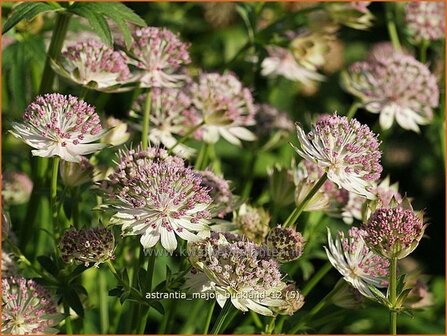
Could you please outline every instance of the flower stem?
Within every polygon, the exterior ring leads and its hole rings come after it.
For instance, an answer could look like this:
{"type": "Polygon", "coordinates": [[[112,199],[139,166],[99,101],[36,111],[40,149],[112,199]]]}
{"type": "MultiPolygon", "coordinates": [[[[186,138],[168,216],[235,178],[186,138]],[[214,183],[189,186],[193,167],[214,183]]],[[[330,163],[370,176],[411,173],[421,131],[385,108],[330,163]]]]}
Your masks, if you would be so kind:
{"type": "Polygon", "coordinates": [[[59,57],[67,31],[70,19],[70,15],[65,13],[58,13],[56,18],[56,22],[53,31],[51,41],[49,47],[43,72],[39,91],[42,95],[42,93],[47,93],[52,91],[52,87],[55,74],[51,67],[51,60],[55,60],[59,57]]]}
{"type": "Polygon", "coordinates": [[[171,154],[174,149],[179,145],[184,143],[192,134],[202,126],[204,125],[204,121],[203,120],[200,124],[196,125],[193,127],[181,138],[168,150],[168,153],[171,154]]]}
{"type": "Polygon", "coordinates": [[[99,299],[100,321],[100,329],[102,334],[106,334],[108,333],[109,321],[108,298],[107,293],[107,286],[105,274],[102,270],[100,270],[99,275],[99,299]]]}
{"type": "MultiPolygon", "coordinates": [[[[389,261],[391,262],[390,269],[390,273],[389,294],[389,299],[392,305],[395,305],[397,297],[397,259],[398,258],[394,257],[389,261]]],[[[390,334],[395,335],[397,334],[397,312],[393,310],[390,310],[390,334]]]]}
{"type": "Polygon", "coordinates": [[[73,328],[70,315],[70,309],[68,304],[64,302],[63,307],[64,305],[64,313],[66,316],[65,320],[66,330],[66,334],[68,335],[72,335],[73,333],[73,328]]]}
{"type": "Polygon", "coordinates": [[[327,179],[327,173],[324,173],[317,182],[312,188],[303,200],[294,210],[289,216],[286,220],[283,226],[284,227],[290,227],[294,225],[297,219],[298,219],[305,207],[312,198],[318,191],[326,181],[327,179]]]}
{"type": "Polygon", "coordinates": [[[205,169],[208,163],[208,159],[209,147],[210,145],[204,142],[203,142],[199,153],[195,164],[195,169],[197,170],[201,170],[205,169]]]}
{"type": "Polygon", "coordinates": [[[62,233],[60,231],[58,220],[58,216],[57,195],[58,171],[60,159],[57,155],[53,159],[52,173],[50,189],[50,198],[52,213],[52,218],[53,228],[54,232],[58,233],[62,233]]]}
{"type": "Polygon", "coordinates": [[[203,332],[204,335],[208,334],[212,316],[214,311],[216,301],[214,300],[211,305],[211,306],[208,311],[207,318],[206,316],[205,324],[203,332]]]}
{"type": "Polygon", "coordinates": [[[149,88],[149,90],[147,93],[144,105],[143,127],[142,132],[142,149],[145,150],[148,148],[148,138],[149,132],[150,116],[152,100],[152,92],[149,88]]]}
{"type": "Polygon", "coordinates": [[[354,101],[351,106],[347,114],[347,118],[350,119],[352,119],[355,115],[358,109],[361,105],[361,103],[357,101],[354,101]]]}
{"type": "Polygon", "coordinates": [[[272,334],[273,331],[275,327],[276,317],[278,316],[272,316],[270,322],[266,325],[265,332],[267,334],[272,334]]]}
{"type": "Polygon", "coordinates": [[[329,272],[332,267],[331,263],[330,262],[326,262],[314,275],[311,280],[309,280],[305,286],[302,291],[303,296],[307,296],[311,291],[325,275],[329,272]]]}
{"type": "Polygon", "coordinates": [[[89,90],[89,88],[84,86],[81,89],[79,99],[85,101],[86,98],[88,94],[89,90]]]}
{"type": "Polygon", "coordinates": [[[397,30],[392,12],[392,7],[390,7],[395,5],[391,3],[385,3],[385,11],[387,23],[387,27],[390,38],[393,46],[395,50],[399,52],[402,50],[398,35],[397,30]]]}
{"type": "Polygon", "coordinates": [[[228,298],[225,303],[224,306],[220,312],[214,325],[211,331],[211,334],[215,335],[219,334],[225,330],[221,330],[222,327],[227,317],[231,311],[232,306],[231,302],[232,301],[228,298]]]}
{"type": "Polygon", "coordinates": [[[426,62],[427,50],[429,46],[429,41],[424,39],[421,43],[420,46],[419,55],[419,59],[421,63],[425,64],[426,62]]]}

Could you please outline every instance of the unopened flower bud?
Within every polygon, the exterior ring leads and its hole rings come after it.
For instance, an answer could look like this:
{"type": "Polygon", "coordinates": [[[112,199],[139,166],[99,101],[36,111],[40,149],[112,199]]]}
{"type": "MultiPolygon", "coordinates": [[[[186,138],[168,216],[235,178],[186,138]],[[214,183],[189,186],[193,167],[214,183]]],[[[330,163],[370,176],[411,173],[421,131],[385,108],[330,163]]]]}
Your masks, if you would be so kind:
{"type": "Polygon", "coordinates": [[[270,231],[268,235],[266,240],[267,246],[273,255],[274,258],[281,262],[288,262],[299,258],[302,254],[304,247],[305,242],[303,236],[293,228],[283,228],[279,226],[270,231]]]}
{"type": "Polygon", "coordinates": [[[295,284],[289,284],[282,290],[280,298],[284,301],[283,305],[275,309],[278,314],[285,315],[292,315],[301,308],[304,304],[304,297],[296,288],[295,284]]]}
{"type": "Polygon", "coordinates": [[[130,133],[128,131],[128,127],[127,123],[113,117],[109,117],[106,121],[106,128],[111,128],[104,136],[101,140],[101,143],[116,146],[122,145],[128,141],[130,137],[130,133]]]}
{"type": "Polygon", "coordinates": [[[113,259],[114,245],[114,237],[112,231],[104,227],[97,227],[95,228],[87,228],[78,230],[74,229],[70,229],[64,232],[59,244],[62,258],[65,262],[83,262],[87,267],[90,263],[94,263],[94,266],[98,267],[98,265],[110,259],[113,259]]]}
{"type": "Polygon", "coordinates": [[[70,162],[61,160],[60,165],[60,172],[62,180],[65,186],[70,187],[76,187],[81,185],[87,183],[92,180],[93,174],[93,165],[85,157],[81,157],[79,164],[75,162],[70,162]]]}
{"type": "Polygon", "coordinates": [[[262,208],[255,208],[250,206],[246,204],[243,204],[235,215],[233,221],[236,225],[239,231],[246,237],[251,241],[258,243],[262,242],[268,233],[269,228],[270,216],[267,211],[262,208]]]}

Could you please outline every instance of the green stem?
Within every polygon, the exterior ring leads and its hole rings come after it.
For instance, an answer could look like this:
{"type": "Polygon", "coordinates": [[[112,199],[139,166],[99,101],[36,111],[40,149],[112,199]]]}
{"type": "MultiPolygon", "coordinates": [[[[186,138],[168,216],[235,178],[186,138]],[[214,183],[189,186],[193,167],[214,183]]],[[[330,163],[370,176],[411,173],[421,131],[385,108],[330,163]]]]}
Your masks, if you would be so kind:
{"type": "Polygon", "coordinates": [[[254,178],[254,170],[256,163],[257,159],[257,155],[255,153],[251,152],[251,156],[248,163],[245,174],[245,184],[242,191],[241,196],[242,199],[247,199],[250,195],[253,186],[254,178]]]}
{"type": "Polygon", "coordinates": [[[59,227],[58,218],[57,195],[58,172],[59,165],[60,159],[57,155],[53,159],[52,173],[51,178],[50,194],[50,198],[52,213],[52,217],[53,229],[55,233],[61,233],[61,231],[59,227]]]}
{"type": "Polygon", "coordinates": [[[203,142],[196,161],[195,165],[195,169],[197,170],[201,170],[205,169],[208,163],[208,157],[209,147],[210,145],[204,142],[203,142]]]}
{"type": "Polygon", "coordinates": [[[268,334],[272,334],[273,331],[275,327],[275,323],[276,319],[277,316],[273,316],[270,321],[267,325],[265,329],[265,333],[268,334]]]}
{"type": "Polygon", "coordinates": [[[212,303],[210,308],[209,309],[206,317],[205,324],[203,332],[204,335],[207,335],[209,331],[209,327],[211,322],[211,319],[213,314],[216,301],[214,300],[212,303]]]}
{"type": "MultiPolygon", "coordinates": [[[[394,306],[396,302],[397,296],[397,258],[395,257],[391,259],[390,272],[389,295],[389,299],[392,305],[394,306]]],[[[397,334],[397,312],[392,310],[390,310],[390,334],[395,335],[397,334]]]]}
{"type": "Polygon", "coordinates": [[[420,62],[424,64],[426,63],[427,50],[429,46],[429,41],[424,39],[421,43],[420,47],[420,51],[419,58],[420,62]]]}
{"type": "Polygon", "coordinates": [[[152,93],[150,88],[148,92],[147,92],[145,101],[144,106],[143,124],[142,135],[142,149],[145,150],[148,148],[148,140],[149,132],[150,116],[152,100],[152,93]]]}
{"type": "Polygon", "coordinates": [[[108,333],[109,321],[108,301],[107,290],[107,286],[105,274],[102,270],[99,273],[99,297],[100,303],[99,301],[100,319],[101,332],[102,334],[106,334],[108,333]]]}
{"type": "Polygon", "coordinates": [[[254,323],[257,328],[262,329],[263,325],[263,324],[260,319],[256,312],[250,310],[250,312],[252,319],[254,323]]]}
{"type": "Polygon", "coordinates": [[[232,309],[232,304],[230,299],[228,298],[225,303],[224,306],[220,312],[214,325],[211,331],[211,334],[217,335],[224,331],[225,330],[221,330],[222,327],[227,317],[231,311],[232,309]]]}
{"type": "Polygon", "coordinates": [[[109,268],[109,269],[114,276],[118,281],[120,285],[122,285],[125,289],[129,291],[131,289],[129,285],[124,281],[122,279],[117,272],[115,268],[110,260],[107,260],[106,263],[109,268]]]}
{"type": "Polygon", "coordinates": [[[85,101],[86,98],[88,94],[89,90],[89,88],[85,86],[84,85],[81,89],[79,97],[79,99],[85,101]]]}
{"type": "Polygon", "coordinates": [[[385,3],[385,11],[387,23],[387,27],[390,38],[393,46],[395,50],[400,52],[402,50],[396,26],[394,21],[394,17],[392,13],[392,8],[390,7],[395,5],[391,3],[385,3]]]}
{"type": "Polygon", "coordinates": [[[70,309],[68,304],[64,302],[63,307],[64,305],[64,313],[66,316],[65,320],[66,330],[66,334],[71,335],[73,334],[73,328],[70,315],[70,309]]]}
{"type": "Polygon", "coordinates": [[[324,173],[314,186],[312,188],[303,200],[294,210],[289,216],[286,220],[283,226],[284,227],[290,227],[294,225],[296,221],[299,217],[307,204],[323,185],[326,182],[327,178],[327,173],[324,173]]]}
{"type": "Polygon", "coordinates": [[[168,153],[171,154],[174,149],[179,145],[184,143],[192,134],[202,126],[204,125],[204,121],[203,120],[200,124],[196,125],[193,127],[181,138],[169,149],[168,153]]]}
{"type": "Polygon", "coordinates": [[[347,114],[347,118],[350,119],[352,119],[355,115],[358,109],[361,105],[361,103],[354,101],[351,106],[347,114]]]}
{"type": "Polygon", "coordinates": [[[302,292],[303,296],[307,296],[311,291],[325,275],[329,272],[332,267],[331,263],[330,262],[326,262],[314,275],[307,283],[303,289],[302,292]]]}
{"type": "MultiPolygon", "coordinates": [[[[153,291],[152,290],[152,284],[155,262],[155,251],[151,250],[149,256],[148,264],[146,273],[145,282],[146,287],[149,292],[153,291]]],[[[150,307],[148,306],[149,307],[144,307],[140,310],[140,314],[142,313],[142,317],[141,314],[140,316],[137,329],[137,333],[140,334],[144,334],[145,329],[147,321],[147,319],[150,307]]]]}
{"type": "Polygon", "coordinates": [[[39,91],[41,94],[51,92],[55,74],[51,66],[51,60],[55,60],[59,57],[67,31],[69,22],[71,17],[65,13],[58,13],[56,17],[56,22],[54,27],[53,32],[46,59],[39,91]]]}

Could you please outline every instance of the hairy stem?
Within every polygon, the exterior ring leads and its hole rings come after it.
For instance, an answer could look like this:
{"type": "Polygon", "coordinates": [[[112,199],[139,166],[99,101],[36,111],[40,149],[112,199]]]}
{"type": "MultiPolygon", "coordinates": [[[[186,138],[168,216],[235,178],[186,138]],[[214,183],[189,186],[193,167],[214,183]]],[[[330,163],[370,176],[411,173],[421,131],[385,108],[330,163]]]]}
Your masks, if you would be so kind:
{"type": "Polygon", "coordinates": [[[148,140],[149,132],[150,116],[152,100],[152,93],[150,89],[147,93],[144,105],[143,125],[142,134],[142,149],[145,150],[148,148],[148,140]]]}
{"type": "MultiPolygon", "coordinates": [[[[394,257],[389,261],[391,262],[390,269],[389,293],[389,299],[392,305],[395,305],[397,297],[397,259],[398,258],[394,257]]],[[[390,334],[395,335],[397,334],[397,312],[393,310],[390,310],[390,334]]]]}

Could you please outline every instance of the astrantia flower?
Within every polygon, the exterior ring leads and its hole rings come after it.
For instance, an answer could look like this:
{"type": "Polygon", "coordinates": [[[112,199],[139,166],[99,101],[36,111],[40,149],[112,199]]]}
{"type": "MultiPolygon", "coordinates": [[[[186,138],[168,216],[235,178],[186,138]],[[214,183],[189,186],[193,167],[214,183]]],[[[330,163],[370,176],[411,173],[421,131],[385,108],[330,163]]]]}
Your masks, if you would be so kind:
{"type": "Polygon", "coordinates": [[[228,213],[232,211],[234,206],[235,198],[231,191],[230,186],[228,181],[209,170],[203,171],[198,171],[202,179],[201,185],[209,190],[209,194],[213,200],[213,211],[216,212],[218,217],[222,218],[228,213]]]}
{"type": "Polygon", "coordinates": [[[197,82],[190,85],[190,92],[193,106],[197,110],[204,125],[201,129],[203,133],[202,137],[205,142],[210,143],[214,143],[218,141],[221,136],[229,142],[236,145],[242,145],[240,140],[251,141],[256,139],[255,135],[245,127],[255,124],[255,116],[256,110],[250,90],[244,87],[240,81],[233,75],[228,73],[223,75],[215,73],[209,73],[207,74],[201,74],[197,82]]]}
{"type": "MultiPolygon", "coordinates": [[[[110,47],[94,39],[88,39],[67,47],[61,56],[59,62],[54,62],[53,67],[58,74],[71,80],[78,84],[98,91],[113,92],[126,90],[122,85],[128,82],[130,77],[130,73],[127,61],[127,57],[123,52],[114,50],[110,47]]],[[[132,89],[130,86],[127,90],[132,89]]]]}
{"type": "MultiPolygon", "coordinates": [[[[388,176],[377,185],[378,186],[373,185],[371,192],[376,196],[376,200],[380,207],[389,207],[391,203],[392,199],[400,203],[402,199],[402,197],[398,190],[398,183],[390,184],[390,179],[388,176]]],[[[343,211],[342,216],[345,223],[349,224],[353,224],[353,219],[362,220],[363,218],[364,206],[368,199],[357,194],[351,192],[348,196],[348,200],[347,204],[343,207],[343,211]]],[[[371,213],[365,213],[367,219],[371,213]]]]}
{"type": "Polygon", "coordinates": [[[276,259],[281,262],[287,262],[295,260],[299,258],[302,254],[305,244],[303,236],[299,232],[292,228],[283,228],[279,226],[270,230],[266,239],[266,244],[272,255],[276,259]]]}
{"type": "Polygon", "coordinates": [[[325,61],[325,56],[329,50],[329,43],[332,39],[332,36],[328,34],[323,34],[308,31],[298,34],[290,43],[290,49],[297,62],[302,65],[306,68],[312,71],[315,71],[319,68],[324,65],[325,61]]]}
{"type": "Polygon", "coordinates": [[[113,256],[115,241],[112,231],[104,227],[96,227],[94,228],[86,228],[78,230],[72,229],[65,231],[59,243],[62,259],[66,262],[71,262],[75,261],[83,263],[87,266],[92,262],[96,268],[100,264],[115,257],[113,256]]]}
{"type": "Polygon", "coordinates": [[[281,275],[278,263],[273,259],[267,258],[264,251],[257,245],[251,242],[242,240],[229,241],[221,233],[218,238],[214,235],[204,240],[193,243],[188,246],[190,259],[194,267],[205,274],[209,280],[208,287],[216,293],[216,299],[221,307],[228,298],[237,309],[245,312],[251,310],[262,315],[273,316],[272,307],[280,307],[284,305],[284,301],[278,295],[286,285],[281,279],[281,275]]]}
{"type": "Polygon", "coordinates": [[[18,277],[2,278],[2,325],[1,330],[2,334],[54,334],[59,331],[52,326],[57,325],[61,319],[61,315],[57,313],[57,305],[48,292],[43,287],[32,280],[18,277]]]}
{"type": "Polygon", "coordinates": [[[410,208],[405,208],[401,205],[391,208],[379,208],[372,214],[367,223],[362,226],[367,233],[365,240],[369,246],[381,255],[389,259],[394,258],[402,259],[415,250],[424,233],[426,226],[423,221],[423,217],[422,213],[416,213],[410,208]]]}
{"type": "Polygon", "coordinates": [[[13,123],[13,129],[12,134],[32,147],[36,149],[31,151],[34,156],[49,157],[57,156],[66,161],[75,162],[79,162],[82,156],[95,152],[103,148],[105,145],[97,143],[93,143],[101,138],[106,131],[102,127],[100,123],[100,119],[94,108],[76,97],[63,95],[55,93],[37,97],[27,108],[24,115],[24,123],[13,123]]]}
{"type": "Polygon", "coordinates": [[[212,202],[208,189],[202,186],[202,179],[199,174],[190,168],[185,166],[183,160],[177,157],[169,156],[165,150],[152,148],[145,151],[133,150],[120,152],[118,164],[113,174],[109,176],[107,180],[102,183],[106,191],[106,204],[118,213],[111,219],[114,223],[122,225],[123,235],[141,235],[140,242],[145,249],[151,248],[161,239],[162,246],[171,253],[177,246],[176,235],[187,241],[198,239],[194,232],[200,232],[208,230],[208,221],[210,217],[209,208],[212,202]]]}
{"type": "Polygon", "coordinates": [[[266,210],[262,208],[256,208],[246,204],[242,204],[238,211],[234,213],[233,222],[237,226],[237,231],[251,241],[260,244],[268,234],[270,220],[270,216],[266,210]]]}
{"type": "Polygon", "coordinates": [[[270,77],[282,76],[291,81],[299,82],[307,86],[312,85],[314,81],[320,81],[324,80],[324,76],[313,70],[308,69],[298,63],[291,52],[287,49],[270,45],[267,49],[269,56],[264,59],[261,65],[262,68],[261,75],[270,77]]]}
{"type": "Polygon", "coordinates": [[[325,9],[330,17],[336,24],[340,25],[344,25],[354,29],[365,30],[372,26],[373,21],[374,17],[368,9],[370,2],[366,1],[357,1],[353,2],[349,2],[341,3],[342,2],[325,3],[325,9]]]}
{"type": "Polygon", "coordinates": [[[371,285],[380,288],[388,286],[387,280],[389,264],[388,260],[376,254],[368,248],[364,239],[367,234],[364,230],[353,227],[349,231],[347,237],[340,231],[334,242],[328,228],[328,248],[325,248],[328,258],[332,265],[337,269],[347,282],[348,282],[363,295],[370,298],[375,298],[368,286],[371,285]]]}
{"type": "Polygon", "coordinates": [[[62,181],[65,186],[72,187],[76,187],[89,182],[92,180],[94,168],[87,158],[82,157],[79,163],[74,162],[60,161],[60,173],[62,181]]]}
{"type": "MultiPolygon", "coordinates": [[[[174,136],[182,136],[190,129],[192,129],[195,125],[200,123],[198,115],[195,110],[191,108],[191,100],[183,90],[174,88],[154,88],[151,93],[152,97],[150,116],[150,127],[149,138],[151,142],[157,146],[161,144],[169,149],[175,146],[173,153],[182,157],[189,158],[195,151],[195,150],[183,144],[176,145],[178,139],[174,136]]],[[[133,106],[132,112],[139,116],[143,116],[146,95],[141,95],[136,101],[133,106]]],[[[143,128],[139,125],[135,126],[140,130],[143,128]]]]}
{"type": "Polygon", "coordinates": [[[29,199],[33,188],[33,183],[29,177],[25,174],[21,172],[4,172],[2,182],[2,198],[7,205],[18,205],[26,203],[29,199]]]}
{"type": "Polygon", "coordinates": [[[395,120],[402,128],[419,132],[419,125],[429,124],[433,117],[433,108],[437,107],[439,102],[439,91],[436,78],[430,71],[427,66],[421,63],[411,56],[396,52],[386,57],[378,57],[377,52],[365,62],[359,62],[352,65],[344,77],[344,85],[346,90],[359,98],[365,109],[373,113],[380,113],[380,124],[383,130],[390,128],[395,120]]]}
{"type": "Polygon", "coordinates": [[[300,148],[294,147],[297,153],[305,159],[314,162],[327,173],[327,177],[338,186],[369,198],[375,197],[369,190],[371,183],[379,178],[382,168],[380,163],[381,153],[379,149],[379,142],[367,125],[362,125],[356,119],[349,120],[345,117],[335,115],[329,116],[320,119],[312,126],[312,130],[306,135],[301,125],[297,124],[297,134],[300,145],[300,148]]]}
{"type": "MultiPolygon", "coordinates": [[[[333,182],[328,179],[309,201],[304,208],[303,211],[315,211],[319,210],[336,211],[343,207],[348,201],[349,192],[342,188],[340,188],[333,182]]],[[[324,173],[323,169],[319,167],[316,163],[306,160],[302,160],[297,167],[294,176],[294,182],[296,186],[295,193],[295,201],[296,205],[301,204],[317,181],[321,178],[324,173]]]]}
{"type": "Polygon", "coordinates": [[[445,2],[441,1],[421,1],[419,2],[409,2],[405,7],[405,20],[407,24],[407,28],[409,33],[417,43],[426,40],[437,40],[445,37],[445,2]]]}
{"type": "Polygon", "coordinates": [[[185,78],[180,72],[182,66],[191,62],[188,50],[188,44],[181,41],[177,35],[165,28],[151,27],[144,27],[136,30],[133,35],[134,40],[128,52],[136,59],[136,65],[142,72],[141,76],[139,79],[141,87],[171,87],[178,86],[179,82],[185,78]]]}

